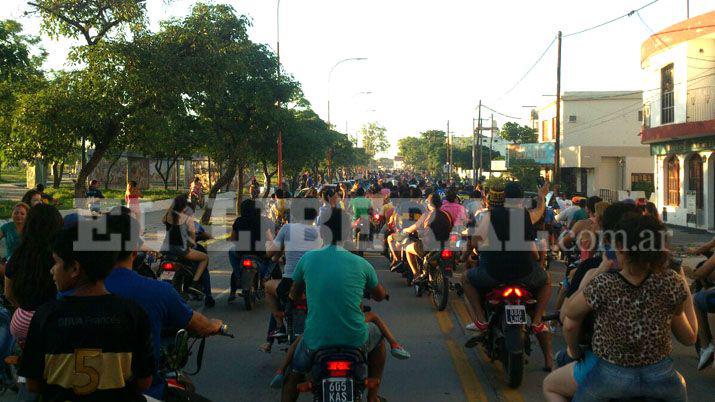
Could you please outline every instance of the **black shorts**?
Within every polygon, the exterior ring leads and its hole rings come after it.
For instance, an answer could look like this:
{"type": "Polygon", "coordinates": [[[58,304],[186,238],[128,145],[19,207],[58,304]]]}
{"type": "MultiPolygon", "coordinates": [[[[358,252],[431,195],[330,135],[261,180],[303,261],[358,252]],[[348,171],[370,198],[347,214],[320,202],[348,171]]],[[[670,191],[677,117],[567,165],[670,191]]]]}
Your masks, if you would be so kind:
{"type": "Polygon", "coordinates": [[[281,280],[276,289],[277,296],[279,301],[281,305],[285,305],[288,302],[290,290],[293,283],[293,279],[284,277],[281,280]]]}
{"type": "Polygon", "coordinates": [[[528,275],[508,281],[501,281],[489,275],[486,269],[479,267],[474,268],[467,271],[467,277],[471,285],[482,291],[488,291],[497,288],[502,285],[521,284],[531,292],[534,293],[547,284],[548,277],[545,271],[535,262],[532,269],[528,275]]]}

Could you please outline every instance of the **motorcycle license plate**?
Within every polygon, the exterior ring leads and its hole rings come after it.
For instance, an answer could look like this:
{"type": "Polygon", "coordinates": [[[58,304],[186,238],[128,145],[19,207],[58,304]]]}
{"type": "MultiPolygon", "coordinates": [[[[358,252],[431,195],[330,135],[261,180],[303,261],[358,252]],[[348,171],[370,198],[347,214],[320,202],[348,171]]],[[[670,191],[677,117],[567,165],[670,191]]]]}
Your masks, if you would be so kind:
{"type": "Polygon", "coordinates": [[[353,380],[349,378],[329,378],[323,380],[323,402],[354,402],[353,387],[353,380]]]}
{"type": "Polygon", "coordinates": [[[175,275],[175,272],[173,271],[163,271],[160,275],[160,280],[165,281],[172,281],[175,275]]]}
{"type": "Polygon", "coordinates": [[[506,324],[526,324],[526,309],[524,305],[505,305],[506,319],[506,324]]]}

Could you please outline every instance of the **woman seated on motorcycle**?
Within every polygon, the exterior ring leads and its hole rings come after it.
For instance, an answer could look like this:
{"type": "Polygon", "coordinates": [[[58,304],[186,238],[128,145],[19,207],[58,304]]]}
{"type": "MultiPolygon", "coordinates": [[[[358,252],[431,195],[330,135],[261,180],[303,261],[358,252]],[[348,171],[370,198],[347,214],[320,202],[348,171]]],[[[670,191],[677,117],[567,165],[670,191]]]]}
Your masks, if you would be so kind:
{"type": "Polygon", "coordinates": [[[586,205],[588,219],[581,220],[575,223],[571,229],[563,237],[560,245],[564,248],[569,248],[575,245],[580,249],[580,261],[584,261],[592,256],[595,249],[595,240],[596,234],[600,228],[598,222],[596,211],[596,205],[603,200],[597,196],[593,196],[588,198],[586,205]]]}
{"type": "Polygon", "coordinates": [[[391,256],[391,263],[390,268],[393,269],[402,262],[402,241],[404,237],[401,233],[402,229],[411,225],[412,223],[417,221],[419,215],[421,215],[421,208],[417,203],[410,200],[410,193],[407,187],[400,188],[396,202],[395,211],[388,220],[388,227],[392,227],[393,231],[388,237],[387,241],[391,256]]]}
{"type": "Polygon", "coordinates": [[[466,208],[459,203],[459,199],[455,190],[451,189],[446,192],[446,196],[444,202],[442,203],[441,210],[449,214],[455,228],[460,228],[466,225],[467,219],[466,212],[466,208]]]}
{"type": "Polygon", "coordinates": [[[426,202],[427,208],[427,214],[423,214],[416,223],[402,231],[405,234],[417,234],[418,239],[405,247],[406,258],[414,276],[414,283],[424,280],[426,276],[426,272],[419,272],[419,258],[423,257],[427,251],[439,251],[439,248],[449,239],[449,235],[452,227],[452,223],[449,215],[441,210],[441,198],[436,194],[430,194],[427,198],[426,202]]]}
{"type": "Polygon", "coordinates": [[[199,262],[188,290],[193,293],[199,295],[203,295],[199,281],[208,264],[209,259],[207,254],[194,249],[196,242],[195,226],[191,215],[187,213],[188,204],[186,195],[178,195],[173,201],[172,205],[164,216],[162,221],[165,225],[167,233],[162,250],[164,252],[194,262],[199,262]]]}
{"type": "MultiPolygon", "coordinates": [[[[532,331],[537,334],[544,332],[547,328],[541,321],[551,293],[551,287],[546,273],[538,263],[539,256],[535,241],[537,236],[532,220],[536,215],[522,207],[523,191],[517,182],[511,182],[505,185],[501,183],[492,183],[488,196],[489,210],[482,213],[482,217],[476,229],[474,242],[479,253],[479,264],[477,268],[468,270],[463,280],[463,287],[476,317],[474,323],[475,330],[479,332],[486,331],[489,327],[482,303],[483,296],[488,292],[502,285],[509,284],[523,284],[536,298],[537,304],[532,316],[532,331]],[[509,200],[513,207],[505,207],[505,198],[509,200]]],[[[548,190],[548,185],[544,185],[539,191],[542,207],[545,194],[548,190]]],[[[479,334],[469,342],[479,338],[479,334]]]]}
{"type": "MultiPolygon", "coordinates": [[[[685,379],[673,368],[671,355],[671,332],[681,344],[690,345],[695,343],[697,335],[697,322],[692,300],[685,276],[668,267],[669,255],[663,240],[667,228],[654,217],[634,216],[622,220],[617,226],[612,240],[615,247],[615,260],[607,258],[602,265],[602,273],[598,274],[571,298],[564,306],[566,317],[574,323],[564,328],[569,356],[580,359],[582,352],[579,346],[579,333],[584,319],[593,311],[594,325],[592,344],[592,356],[585,357],[594,361],[593,367],[576,389],[574,399],[581,401],[597,401],[624,398],[641,398],[672,401],[687,401],[685,379]],[[621,270],[609,270],[615,264],[621,270]]],[[[545,395],[549,401],[567,401],[567,397],[545,387],[545,395]]],[[[575,384],[570,377],[561,384],[566,388],[575,384]]]]}
{"type": "Polygon", "coordinates": [[[233,244],[232,248],[228,253],[229,261],[232,267],[232,272],[230,282],[230,290],[228,302],[233,302],[236,298],[236,292],[240,285],[240,279],[242,271],[240,257],[244,255],[256,256],[256,261],[261,279],[267,277],[269,268],[266,262],[265,244],[272,241],[274,236],[275,225],[272,220],[262,215],[254,200],[250,199],[242,200],[240,207],[240,216],[233,222],[231,235],[229,239],[233,244]]]}

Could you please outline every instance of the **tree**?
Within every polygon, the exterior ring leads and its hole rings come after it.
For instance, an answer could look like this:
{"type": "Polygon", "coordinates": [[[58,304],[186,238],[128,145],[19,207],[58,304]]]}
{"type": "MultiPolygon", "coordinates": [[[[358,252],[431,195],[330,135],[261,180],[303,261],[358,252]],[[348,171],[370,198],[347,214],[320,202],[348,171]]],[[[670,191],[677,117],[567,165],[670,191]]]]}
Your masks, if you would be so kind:
{"type": "Polygon", "coordinates": [[[100,42],[115,28],[128,24],[135,32],[144,27],[147,0],[34,0],[27,3],[42,17],[42,29],[52,38],[63,36],[75,39],[82,37],[90,47],[100,42]]]}
{"type": "MultiPolygon", "coordinates": [[[[41,69],[41,65],[47,55],[38,45],[40,38],[22,34],[22,25],[14,20],[0,20],[0,143],[9,144],[13,117],[17,104],[17,99],[21,94],[33,92],[45,82],[41,69]]],[[[12,160],[5,145],[0,150],[0,165],[4,165],[12,160]]]]}
{"type": "Polygon", "coordinates": [[[428,169],[427,164],[427,160],[422,139],[415,137],[407,137],[399,140],[398,143],[398,147],[399,155],[403,156],[405,165],[419,171],[424,171],[428,169]]]}
{"type": "Polygon", "coordinates": [[[361,134],[363,139],[363,145],[367,154],[372,158],[378,153],[389,149],[389,143],[386,136],[386,130],[387,129],[374,122],[366,124],[361,130],[361,134]]]}
{"type": "Polygon", "coordinates": [[[533,143],[537,142],[538,138],[537,131],[527,126],[521,126],[517,123],[513,122],[508,122],[503,125],[499,134],[504,139],[514,144],[533,143]]]}

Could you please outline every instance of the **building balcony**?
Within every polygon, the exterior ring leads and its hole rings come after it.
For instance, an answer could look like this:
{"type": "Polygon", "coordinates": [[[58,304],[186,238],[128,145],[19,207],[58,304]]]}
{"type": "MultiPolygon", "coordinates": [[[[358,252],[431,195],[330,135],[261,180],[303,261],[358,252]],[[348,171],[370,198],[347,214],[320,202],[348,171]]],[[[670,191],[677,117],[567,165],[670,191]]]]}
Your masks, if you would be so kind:
{"type": "Polygon", "coordinates": [[[715,87],[710,86],[698,88],[690,89],[687,92],[687,122],[700,122],[704,121],[715,120],[715,87]]]}

